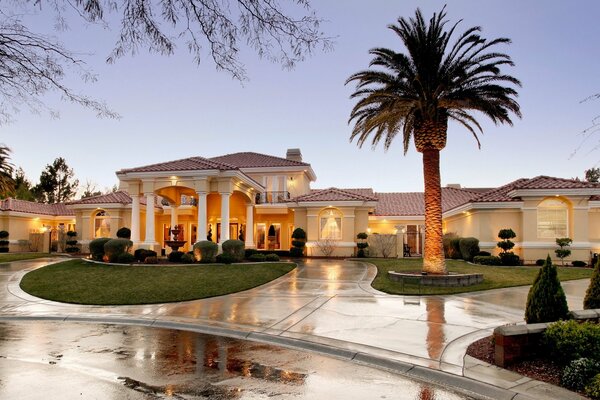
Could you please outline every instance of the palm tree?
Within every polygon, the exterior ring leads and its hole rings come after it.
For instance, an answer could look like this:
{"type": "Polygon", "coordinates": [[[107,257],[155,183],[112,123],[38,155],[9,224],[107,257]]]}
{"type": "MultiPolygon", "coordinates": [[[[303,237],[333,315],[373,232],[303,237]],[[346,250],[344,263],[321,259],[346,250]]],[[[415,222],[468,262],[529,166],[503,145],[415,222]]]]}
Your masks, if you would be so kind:
{"type": "Polygon", "coordinates": [[[418,8],[413,19],[398,18],[398,24],[387,26],[400,37],[406,51],[401,54],[386,48],[375,48],[369,51],[374,56],[369,67],[378,67],[356,73],[347,78],[346,84],[356,81],[356,90],[350,97],[358,100],[351,112],[349,123],[355,123],[350,140],[356,139],[360,148],[372,136],[371,142],[374,148],[382,139],[386,151],[398,133],[402,133],[405,155],[413,137],[417,151],[423,153],[425,217],[425,238],[423,270],[429,273],[446,274],[442,245],[442,211],[439,160],[439,153],[446,145],[448,120],[454,120],[471,132],[480,146],[477,132],[484,133],[473,112],[478,111],[496,124],[512,124],[511,113],[521,118],[520,106],[516,101],[517,93],[513,86],[517,87],[522,84],[514,77],[501,73],[500,66],[514,66],[509,56],[492,50],[494,46],[511,43],[509,39],[502,38],[487,40],[480,36],[481,27],[473,27],[460,34],[454,44],[449,43],[460,21],[446,30],[445,7],[438,13],[434,13],[428,25],[418,8]]]}
{"type": "Polygon", "coordinates": [[[9,196],[13,194],[15,189],[14,185],[14,181],[12,177],[13,170],[13,166],[10,162],[10,155],[11,149],[4,145],[0,145],[0,198],[4,198],[9,196]]]}

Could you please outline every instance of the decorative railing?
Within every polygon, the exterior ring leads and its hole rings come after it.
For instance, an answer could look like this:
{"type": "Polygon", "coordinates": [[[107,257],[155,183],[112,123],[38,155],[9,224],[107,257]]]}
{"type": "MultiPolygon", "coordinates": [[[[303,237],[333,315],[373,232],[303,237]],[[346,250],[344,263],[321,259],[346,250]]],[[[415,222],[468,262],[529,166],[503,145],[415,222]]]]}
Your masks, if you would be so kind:
{"type": "Polygon", "coordinates": [[[271,204],[284,203],[290,200],[290,193],[286,191],[269,191],[271,192],[256,193],[256,204],[271,204]]]}

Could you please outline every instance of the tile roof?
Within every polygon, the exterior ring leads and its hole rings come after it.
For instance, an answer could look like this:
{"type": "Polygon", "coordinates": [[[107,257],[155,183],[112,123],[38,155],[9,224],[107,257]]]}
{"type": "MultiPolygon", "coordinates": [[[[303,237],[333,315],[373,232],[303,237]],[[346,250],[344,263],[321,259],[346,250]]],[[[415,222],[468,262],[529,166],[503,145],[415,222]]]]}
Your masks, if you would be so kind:
{"type": "MultiPolygon", "coordinates": [[[[124,191],[120,190],[115,192],[93,196],[77,200],[72,201],[67,203],[69,205],[73,205],[88,204],[92,205],[101,204],[119,204],[126,205],[132,203],[132,199],[128,193],[124,191]]],[[[140,196],[140,204],[146,205],[146,200],[145,196],[140,196]]],[[[155,206],[159,206],[159,201],[158,196],[155,196],[155,206]]]]}
{"type": "Polygon", "coordinates": [[[284,158],[252,152],[239,152],[210,158],[210,160],[235,166],[239,168],[277,167],[298,166],[310,166],[310,164],[298,161],[291,160],[284,158]]]}
{"type": "Polygon", "coordinates": [[[66,207],[64,203],[52,204],[39,203],[16,199],[8,198],[0,201],[0,211],[12,211],[32,214],[58,216],[74,216],[74,212],[66,207]]]}
{"type": "MultiPolygon", "coordinates": [[[[379,216],[424,216],[424,194],[421,192],[405,192],[401,193],[375,193],[379,200],[378,204],[375,208],[374,215],[379,216]]],[[[442,190],[442,212],[446,211],[468,202],[478,194],[464,189],[448,188],[444,187],[442,190]]]]}
{"type": "Polygon", "coordinates": [[[159,172],[182,171],[207,170],[234,170],[238,169],[236,166],[215,160],[199,157],[191,157],[187,158],[166,162],[119,170],[117,174],[136,172],[159,172]]]}
{"type": "Polygon", "coordinates": [[[377,201],[377,197],[373,194],[372,190],[366,189],[340,189],[331,187],[333,188],[310,190],[312,191],[308,194],[300,196],[291,201],[301,202],[333,201],[377,201]]]}

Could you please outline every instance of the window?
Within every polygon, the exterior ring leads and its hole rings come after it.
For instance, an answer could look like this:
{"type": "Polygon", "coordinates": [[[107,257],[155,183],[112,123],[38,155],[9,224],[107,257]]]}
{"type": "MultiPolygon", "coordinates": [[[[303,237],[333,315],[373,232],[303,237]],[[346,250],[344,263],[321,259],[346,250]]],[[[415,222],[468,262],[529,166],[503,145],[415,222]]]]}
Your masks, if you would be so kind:
{"type": "Polygon", "coordinates": [[[257,249],[265,249],[266,237],[266,225],[263,223],[260,223],[256,224],[256,243],[257,249]]]}
{"type": "Polygon", "coordinates": [[[320,214],[320,228],[319,233],[320,239],[324,239],[341,240],[342,236],[341,228],[342,214],[339,210],[333,209],[325,209],[320,214]]]}
{"type": "Polygon", "coordinates": [[[277,250],[281,249],[281,224],[277,223],[274,223],[269,226],[268,233],[268,250],[277,250]]]}
{"type": "Polygon", "coordinates": [[[110,218],[108,214],[103,210],[96,212],[94,219],[94,226],[95,238],[110,237],[110,218]]]}
{"type": "Polygon", "coordinates": [[[537,231],[538,238],[546,238],[551,239],[564,237],[568,237],[568,207],[566,203],[558,199],[548,199],[543,201],[538,205],[537,212],[537,231]]]}

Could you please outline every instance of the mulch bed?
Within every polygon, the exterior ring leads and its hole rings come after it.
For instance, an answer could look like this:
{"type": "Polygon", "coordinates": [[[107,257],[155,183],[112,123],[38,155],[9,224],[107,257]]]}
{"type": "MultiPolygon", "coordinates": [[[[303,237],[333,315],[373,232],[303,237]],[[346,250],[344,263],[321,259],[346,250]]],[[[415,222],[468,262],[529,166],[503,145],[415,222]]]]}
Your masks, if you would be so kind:
{"type": "MultiPolygon", "coordinates": [[[[524,360],[516,362],[506,367],[506,369],[510,370],[533,379],[560,386],[560,378],[562,374],[562,369],[550,360],[539,358],[524,360]]],[[[494,363],[494,347],[492,339],[494,337],[490,336],[472,343],[467,350],[467,354],[473,357],[493,365],[494,363]]]]}

